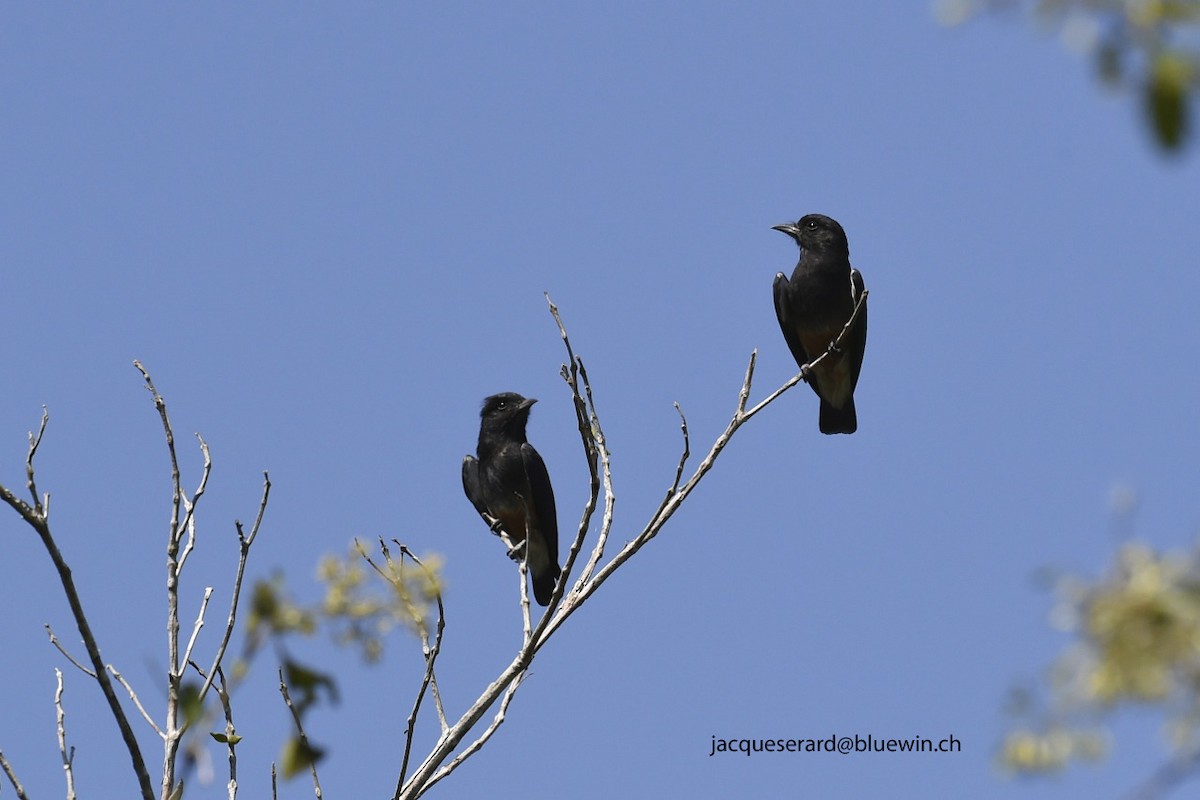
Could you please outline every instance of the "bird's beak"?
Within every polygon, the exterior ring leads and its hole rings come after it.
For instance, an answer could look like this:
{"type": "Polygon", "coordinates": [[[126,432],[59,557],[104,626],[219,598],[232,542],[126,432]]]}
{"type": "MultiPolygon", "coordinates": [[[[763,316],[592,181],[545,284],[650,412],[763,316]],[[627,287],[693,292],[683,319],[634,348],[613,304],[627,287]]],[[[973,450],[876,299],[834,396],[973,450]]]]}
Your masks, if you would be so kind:
{"type": "Polygon", "coordinates": [[[777,225],[771,227],[773,229],[784,233],[795,239],[799,239],[800,229],[793,223],[785,223],[777,225]]]}
{"type": "Polygon", "coordinates": [[[528,398],[519,403],[519,409],[524,410],[530,409],[538,400],[535,398],[528,398]]]}

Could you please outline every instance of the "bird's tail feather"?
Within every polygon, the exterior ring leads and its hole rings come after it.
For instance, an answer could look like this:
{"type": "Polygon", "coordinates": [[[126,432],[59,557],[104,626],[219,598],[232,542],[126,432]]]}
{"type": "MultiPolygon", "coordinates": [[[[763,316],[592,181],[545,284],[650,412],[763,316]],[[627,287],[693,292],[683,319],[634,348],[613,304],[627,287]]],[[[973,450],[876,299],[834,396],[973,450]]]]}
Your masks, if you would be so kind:
{"type": "Polygon", "coordinates": [[[854,433],[857,428],[856,410],[852,396],[843,407],[837,408],[822,398],[820,405],[819,418],[819,426],[822,433],[827,434],[843,433],[848,434],[854,433]]]}
{"type": "Polygon", "coordinates": [[[536,602],[542,606],[549,606],[560,571],[558,565],[553,565],[545,569],[541,573],[533,575],[532,583],[536,602]]]}

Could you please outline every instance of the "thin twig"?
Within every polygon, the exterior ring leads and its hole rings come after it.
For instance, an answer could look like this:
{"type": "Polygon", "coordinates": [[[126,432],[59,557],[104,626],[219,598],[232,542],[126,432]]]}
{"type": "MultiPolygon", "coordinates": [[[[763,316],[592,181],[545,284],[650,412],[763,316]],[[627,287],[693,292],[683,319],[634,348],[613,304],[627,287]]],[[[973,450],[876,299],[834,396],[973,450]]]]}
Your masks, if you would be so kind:
{"type": "Polygon", "coordinates": [[[26,464],[27,486],[33,501],[33,509],[45,519],[48,515],[47,507],[49,500],[48,494],[44,499],[39,495],[36,485],[35,476],[34,459],[41,442],[48,423],[48,408],[43,405],[43,412],[37,434],[29,433],[29,440],[30,444],[27,454],[26,464]]]}
{"type": "MultiPolygon", "coordinates": [[[[612,483],[610,453],[596,409],[592,390],[586,369],[581,358],[576,357],[578,375],[581,379],[588,413],[588,436],[591,448],[598,454],[604,498],[604,510],[596,543],[587,563],[582,571],[576,588],[591,578],[594,570],[603,556],[612,525],[615,507],[615,494],[612,483]]],[[[577,384],[571,387],[574,394],[578,394],[579,386],[577,384]]]]}
{"type": "MultiPolygon", "coordinates": [[[[311,754],[312,750],[305,733],[299,712],[295,708],[291,700],[282,670],[279,670],[280,691],[287,707],[292,715],[300,742],[304,752],[311,754]]],[[[314,786],[315,797],[319,800],[323,796],[316,767],[315,759],[309,759],[309,766],[314,786]]]]}
{"type": "MultiPolygon", "coordinates": [[[[419,620],[418,629],[426,664],[422,681],[406,724],[405,743],[400,772],[394,797],[398,795],[402,789],[410,760],[416,723],[426,690],[432,691],[443,736],[449,728],[437,683],[434,666],[440,652],[445,624],[444,606],[441,591],[438,587],[435,593],[438,610],[438,619],[434,641],[430,643],[428,630],[423,617],[419,620]]],[[[402,558],[406,556],[424,571],[427,579],[436,587],[436,577],[429,568],[404,545],[397,540],[393,540],[400,550],[402,558]]],[[[381,539],[380,543],[386,559],[391,560],[386,545],[381,539]]],[[[368,559],[381,575],[381,570],[368,559]]]]}
{"type": "Polygon", "coordinates": [[[196,433],[196,437],[198,441],[204,461],[200,483],[190,499],[185,494],[181,495],[181,501],[185,510],[185,517],[181,525],[181,530],[177,532],[177,536],[182,537],[183,531],[187,532],[187,541],[178,559],[177,570],[182,571],[188,556],[195,546],[195,508],[200,498],[204,495],[211,471],[212,465],[210,450],[206,442],[200,434],[196,433]]]}
{"type": "MultiPolygon", "coordinates": [[[[581,548],[597,504],[602,482],[600,465],[601,449],[597,439],[603,440],[603,434],[594,407],[590,409],[579,388],[582,360],[576,357],[558,310],[548,293],[544,293],[549,309],[558,329],[568,356],[569,368],[565,363],[559,373],[572,391],[572,402],[576,415],[578,429],[589,473],[589,494],[583,510],[575,539],[572,544],[559,583],[564,583],[581,548]]],[[[603,542],[598,542],[570,593],[575,595],[590,577],[603,551],[603,542]]],[[[604,481],[611,490],[611,476],[604,481]]],[[[604,455],[607,470],[607,452],[605,448],[604,455]]],[[[586,372],[583,376],[586,382],[586,372]]]]}
{"type": "Polygon", "coordinates": [[[166,734],[157,724],[153,718],[144,707],[135,691],[118,670],[112,664],[108,664],[107,669],[112,675],[125,689],[144,719],[159,736],[165,740],[166,734]]]}
{"type": "Polygon", "coordinates": [[[29,800],[22,785],[4,754],[0,750],[0,768],[5,774],[14,788],[17,795],[18,800],[29,800]]]}
{"type": "Polygon", "coordinates": [[[244,533],[242,523],[235,519],[235,524],[239,545],[239,560],[237,566],[227,622],[221,641],[204,682],[198,692],[198,702],[202,703],[211,687],[217,670],[221,665],[235,626],[246,565],[250,549],[258,535],[269,499],[271,484],[268,473],[263,471],[264,480],[263,489],[257,514],[248,536],[244,533]]]}
{"type": "Polygon", "coordinates": [[[55,648],[77,668],[85,674],[92,678],[96,677],[94,672],[89,669],[76,660],[64,647],[53,632],[50,625],[46,623],[44,628],[48,635],[51,643],[55,648]]]}
{"type": "Polygon", "coordinates": [[[194,625],[192,634],[185,649],[184,656],[184,663],[189,662],[198,636],[201,629],[204,625],[204,618],[208,604],[213,592],[213,587],[206,587],[200,608],[194,625]]]}
{"type": "Polygon", "coordinates": [[[72,745],[69,751],[66,743],[65,720],[65,713],[62,703],[63,687],[63,676],[61,670],[55,668],[56,681],[55,702],[58,743],[62,760],[66,783],[66,800],[76,800],[76,794],[74,785],[73,762],[75,749],[72,745]]]}
{"type": "Polygon", "coordinates": [[[690,456],[690,438],[686,419],[679,403],[675,401],[674,406],[681,419],[681,428],[683,440],[683,450],[680,457],[673,482],[666,492],[660,504],[652,516],[652,518],[659,515],[678,491],[680,482],[686,462],[690,456]]]}
{"type": "Polygon", "coordinates": [[[236,800],[237,788],[237,766],[236,745],[239,740],[233,720],[230,694],[228,685],[222,667],[218,666],[216,670],[219,681],[215,690],[221,704],[226,723],[224,735],[228,753],[229,773],[229,780],[227,784],[228,800],[236,800]]]}
{"type": "Polygon", "coordinates": [[[681,419],[681,430],[683,441],[683,449],[669,494],[674,494],[678,489],[686,463],[691,454],[689,433],[686,418],[678,402],[674,402],[674,406],[681,419]]]}

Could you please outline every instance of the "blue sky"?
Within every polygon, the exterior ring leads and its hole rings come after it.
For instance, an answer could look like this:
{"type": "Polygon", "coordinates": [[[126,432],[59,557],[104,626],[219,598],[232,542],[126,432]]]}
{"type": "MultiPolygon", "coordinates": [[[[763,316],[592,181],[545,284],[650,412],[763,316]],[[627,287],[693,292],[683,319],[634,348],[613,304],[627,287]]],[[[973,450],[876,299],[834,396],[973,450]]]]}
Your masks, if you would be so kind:
{"type": "MultiPolygon", "coordinates": [[[[553,476],[563,531],[573,530],[588,488],[567,390],[557,375],[564,352],[541,293],[550,291],[589,370],[613,455],[618,543],[639,531],[671,480],[679,446],[675,400],[685,408],[698,454],[728,422],[750,351],[761,354],[753,397],[760,399],[796,372],[772,313],[771,279],[795,263],[795,245],[769,227],[816,210],[841,220],[872,296],[856,436],[819,435],[816,397],[799,386],[746,426],[665,531],[601,590],[540,655],[495,739],[429,797],[746,797],[1115,796],[1138,785],[1169,753],[1152,714],[1120,714],[1112,760],[1044,782],[1006,780],[993,766],[1007,688],[1035,680],[1066,640],[1045,623],[1053,599],[1034,580],[1044,567],[1095,575],[1115,549],[1109,493],[1127,484],[1142,498],[1132,529],[1159,548],[1189,546],[1200,522],[1195,496],[1197,419],[1195,158],[1163,159],[1145,136],[1134,99],[1104,92],[1085,61],[1010,16],[941,29],[925,4],[658,3],[602,4],[339,4],[8,6],[0,15],[0,247],[5,378],[0,400],[0,481],[21,488],[26,432],[51,408],[38,476],[105,653],[151,699],[163,691],[163,542],[169,514],[169,478],[158,420],[131,360],[143,360],[169,402],[192,485],[200,467],[186,434],[202,431],[216,461],[183,607],[194,610],[205,584],[226,596],[235,556],[232,519],[253,517],[265,468],[275,489],[250,574],[282,572],[312,598],[318,558],[381,534],[444,557],[448,627],[440,674],[449,712],[460,712],[513,655],[521,633],[511,566],[461,493],[459,460],[474,447],[481,398],[505,389],[540,398],[528,430],[553,476]],[[826,737],[958,737],[961,754],[708,756],[712,737],[826,737]]],[[[52,700],[58,654],[44,641],[43,622],[76,641],[54,572],[32,533],[9,512],[0,516],[0,667],[5,693],[0,746],[35,795],[61,792],[52,700]]],[[[321,771],[327,797],[387,796],[395,780],[404,722],[422,665],[416,642],[397,634],[376,668],[320,642],[297,643],[297,654],[340,674],[342,704],[313,715],[309,734],[330,749],[321,771]]],[[[97,689],[67,668],[67,719],[81,792],[114,796],[135,786],[97,689]]],[[[267,797],[269,763],[290,725],[266,660],[237,699],[242,797],[267,797]]],[[[221,773],[188,796],[223,797],[221,773]]],[[[140,728],[149,762],[158,765],[158,744],[140,728]]],[[[300,780],[280,796],[312,796],[300,780]]]]}

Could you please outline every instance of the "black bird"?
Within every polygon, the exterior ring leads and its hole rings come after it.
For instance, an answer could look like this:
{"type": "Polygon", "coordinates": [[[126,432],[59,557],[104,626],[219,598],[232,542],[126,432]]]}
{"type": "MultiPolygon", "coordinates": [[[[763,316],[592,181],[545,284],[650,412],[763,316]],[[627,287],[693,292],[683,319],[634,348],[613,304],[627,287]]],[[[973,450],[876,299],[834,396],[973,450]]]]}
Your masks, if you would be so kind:
{"type": "Polygon", "coordinates": [[[476,458],[469,455],[464,457],[462,469],[463,486],[467,497],[479,513],[495,518],[514,545],[514,559],[523,542],[537,604],[548,606],[559,574],[557,519],[553,492],[546,466],[537,451],[527,440],[526,429],[531,407],[536,401],[508,391],[488,397],[483,402],[476,458]]]}
{"type": "MultiPolygon", "coordinates": [[[[773,284],[775,309],[785,339],[798,365],[810,363],[826,351],[845,326],[865,286],[861,273],[850,266],[847,236],[840,224],[828,216],[810,213],[797,222],[778,225],[772,228],[793,237],[802,253],[790,279],[778,272],[773,284]]],[[[808,383],[820,399],[819,428],[825,434],[856,432],[857,421],[853,395],[859,376],[866,344],[867,310],[865,306],[837,350],[821,361],[809,374],[808,383]]]]}

